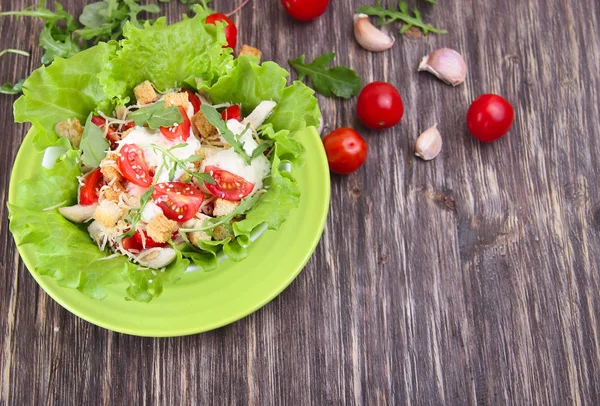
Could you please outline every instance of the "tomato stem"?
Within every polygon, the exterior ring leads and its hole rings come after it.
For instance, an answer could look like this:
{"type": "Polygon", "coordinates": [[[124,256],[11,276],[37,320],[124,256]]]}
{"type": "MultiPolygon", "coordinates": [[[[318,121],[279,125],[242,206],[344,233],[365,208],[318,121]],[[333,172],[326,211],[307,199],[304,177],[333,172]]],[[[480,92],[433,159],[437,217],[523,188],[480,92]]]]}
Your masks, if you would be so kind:
{"type": "Polygon", "coordinates": [[[232,11],[226,14],[225,15],[229,17],[230,16],[234,14],[243,8],[250,0],[245,0],[237,7],[232,11]]]}

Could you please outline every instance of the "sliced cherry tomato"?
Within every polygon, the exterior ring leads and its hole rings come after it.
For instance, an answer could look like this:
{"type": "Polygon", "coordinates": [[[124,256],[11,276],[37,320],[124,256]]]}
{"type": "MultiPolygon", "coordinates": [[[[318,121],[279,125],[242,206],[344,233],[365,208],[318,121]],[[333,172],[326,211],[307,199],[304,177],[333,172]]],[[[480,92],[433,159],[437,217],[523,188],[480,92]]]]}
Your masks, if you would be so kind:
{"type": "Polygon", "coordinates": [[[224,48],[228,47],[234,49],[236,48],[237,40],[237,27],[231,19],[225,15],[220,13],[215,13],[207,16],[205,23],[207,24],[216,25],[215,23],[218,21],[225,22],[228,24],[224,29],[227,45],[222,47],[224,48]]]}
{"type": "Polygon", "coordinates": [[[126,144],[120,151],[120,156],[118,160],[118,166],[120,171],[127,180],[139,186],[148,187],[152,184],[152,177],[151,175],[144,157],[143,151],[137,146],[133,144],[126,144]]]}
{"type": "Polygon", "coordinates": [[[324,14],[329,4],[329,0],[281,0],[281,2],[288,14],[295,19],[300,21],[307,22],[315,19],[324,14]]]}
{"type": "Polygon", "coordinates": [[[400,95],[395,87],[385,82],[373,82],[364,87],[358,97],[357,106],[357,114],[361,122],[369,128],[377,130],[390,128],[399,123],[402,118],[404,111],[403,103],[400,95]]]}
{"type": "Polygon", "coordinates": [[[137,230],[139,231],[136,231],[133,237],[138,244],[143,247],[148,248],[162,248],[168,246],[169,244],[165,242],[166,243],[159,243],[155,241],[151,238],[143,231],[137,230]]]}
{"type": "Polygon", "coordinates": [[[182,116],[183,120],[181,123],[176,126],[170,127],[159,127],[162,135],[171,140],[181,139],[185,141],[189,138],[191,125],[189,118],[186,111],[182,106],[177,106],[182,116]]]}
{"type": "Polygon", "coordinates": [[[162,209],[165,216],[170,219],[179,222],[184,222],[194,217],[202,204],[204,197],[203,193],[192,185],[181,182],[166,182],[155,185],[152,197],[155,203],[162,209]]]}
{"type": "Polygon", "coordinates": [[[99,116],[92,116],[91,122],[97,126],[102,128],[105,125],[106,121],[103,117],[99,116]]]}
{"type": "Polygon", "coordinates": [[[214,184],[205,183],[205,187],[215,196],[222,199],[230,201],[239,201],[251,193],[254,187],[253,183],[247,181],[243,178],[228,171],[219,168],[215,166],[207,166],[204,171],[207,172],[215,179],[216,183],[214,184]]]}
{"type": "Polygon", "coordinates": [[[363,138],[354,130],[350,128],[340,128],[330,133],[324,137],[323,141],[329,164],[330,170],[339,174],[347,174],[353,172],[362,166],[366,160],[368,149],[367,145],[363,138]]]}
{"type": "Polygon", "coordinates": [[[467,122],[469,130],[473,136],[484,142],[492,142],[506,135],[512,126],[514,119],[514,110],[510,103],[500,96],[493,94],[485,94],[476,99],[471,105],[467,114],[467,122]]]}
{"type": "Polygon", "coordinates": [[[133,250],[140,251],[144,250],[142,244],[137,241],[134,235],[133,237],[132,237],[127,237],[122,239],[121,242],[122,247],[127,251],[131,251],[133,250]]]}
{"type": "Polygon", "coordinates": [[[239,121],[241,121],[242,118],[241,113],[241,109],[239,105],[232,105],[224,110],[221,114],[223,120],[226,121],[232,119],[239,121]]]}
{"type": "Polygon", "coordinates": [[[191,103],[193,107],[194,113],[195,115],[200,109],[201,105],[201,101],[200,99],[195,93],[188,89],[183,89],[183,91],[187,93],[189,102],[191,103]]]}
{"type": "Polygon", "coordinates": [[[123,132],[135,127],[135,122],[133,121],[131,121],[124,124],[123,123],[122,132],[123,132]]]}
{"type": "Polygon", "coordinates": [[[83,186],[80,189],[79,201],[81,205],[91,205],[97,202],[98,200],[99,191],[102,186],[103,182],[103,176],[99,167],[90,173],[85,177],[83,186]]]}

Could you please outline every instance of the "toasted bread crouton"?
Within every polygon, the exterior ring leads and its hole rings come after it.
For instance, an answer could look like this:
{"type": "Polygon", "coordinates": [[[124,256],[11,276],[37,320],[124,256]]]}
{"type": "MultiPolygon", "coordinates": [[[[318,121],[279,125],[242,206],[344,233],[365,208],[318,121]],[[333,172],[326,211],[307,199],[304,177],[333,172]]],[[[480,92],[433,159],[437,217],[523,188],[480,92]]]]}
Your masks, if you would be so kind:
{"type": "Polygon", "coordinates": [[[245,44],[242,46],[238,56],[246,55],[258,57],[260,61],[261,55],[261,51],[258,49],[245,44]]]}
{"type": "Polygon", "coordinates": [[[93,218],[107,228],[111,228],[115,226],[120,219],[125,215],[124,210],[119,207],[115,202],[108,200],[103,200],[98,206],[95,211],[93,218]]]}
{"type": "Polygon", "coordinates": [[[237,207],[241,203],[226,200],[218,198],[215,201],[213,213],[213,217],[227,216],[234,212],[237,207]]]}
{"type": "Polygon", "coordinates": [[[59,137],[67,138],[71,143],[74,149],[79,149],[80,142],[84,131],[84,128],[81,124],[77,118],[63,121],[57,122],[54,128],[59,137]]]}
{"type": "Polygon", "coordinates": [[[200,109],[192,118],[192,129],[194,134],[197,138],[201,137],[206,138],[213,138],[217,137],[219,133],[216,127],[213,126],[204,115],[200,109]]]}
{"type": "Polygon", "coordinates": [[[153,217],[148,225],[146,229],[146,233],[150,238],[156,242],[160,243],[164,243],[170,240],[172,236],[179,228],[177,222],[168,219],[165,215],[161,213],[153,217]]]}
{"type": "Polygon", "coordinates": [[[120,182],[124,179],[123,178],[119,171],[114,167],[110,165],[104,165],[106,166],[101,166],[101,172],[104,177],[104,182],[109,185],[111,185],[116,182],[120,182]]]}
{"type": "MultiPolygon", "coordinates": [[[[211,218],[201,213],[197,213],[195,218],[193,218],[184,223],[184,228],[201,228],[203,225],[205,220],[211,218]]],[[[205,232],[201,231],[191,232],[187,234],[188,238],[192,244],[198,246],[200,241],[210,241],[211,237],[205,232]]]]}
{"type": "Polygon", "coordinates": [[[125,139],[128,135],[134,131],[137,128],[133,127],[129,129],[123,132],[122,132],[121,136],[121,140],[125,139]]]}
{"type": "Polygon", "coordinates": [[[146,80],[134,88],[134,92],[136,100],[140,104],[148,104],[152,102],[157,99],[157,95],[155,89],[150,81],[146,80]]]}
{"type": "Polygon", "coordinates": [[[189,100],[188,98],[188,94],[184,92],[180,92],[182,93],[172,93],[165,95],[164,102],[165,100],[165,107],[176,106],[180,106],[185,108],[183,109],[187,109],[189,100]]]}
{"type": "Polygon", "coordinates": [[[233,239],[235,237],[233,233],[229,230],[229,228],[224,225],[219,225],[213,229],[213,235],[215,240],[217,241],[222,240],[227,238],[231,238],[233,239]]]}
{"type": "Polygon", "coordinates": [[[124,193],[126,193],[126,189],[119,182],[115,182],[111,185],[106,185],[100,189],[99,196],[99,200],[108,200],[117,203],[119,202],[119,197],[124,193]]]}

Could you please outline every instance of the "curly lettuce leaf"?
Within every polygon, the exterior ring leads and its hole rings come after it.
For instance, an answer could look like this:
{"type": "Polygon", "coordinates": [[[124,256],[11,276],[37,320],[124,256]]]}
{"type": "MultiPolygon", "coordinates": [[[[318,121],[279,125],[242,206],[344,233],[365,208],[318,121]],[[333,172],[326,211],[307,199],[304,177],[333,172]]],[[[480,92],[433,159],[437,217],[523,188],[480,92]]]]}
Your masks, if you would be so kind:
{"type": "Polygon", "coordinates": [[[159,18],[152,26],[148,23],[142,28],[137,28],[128,22],[124,28],[124,40],[120,41],[121,48],[117,51],[117,56],[109,61],[100,76],[100,81],[104,84],[106,93],[110,98],[119,98],[132,97],[134,87],[145,80],[149,80],[160,90],[169,89],[198,77],[208,83],[212,83],[216,78],[224,73],[227,65],[232,60],[230,48],[221,48],[226,42],[222,25],[217,26],[204,24],[207,13],[201,12],[195,16],[167,27],[165,18],[159,18]]]}

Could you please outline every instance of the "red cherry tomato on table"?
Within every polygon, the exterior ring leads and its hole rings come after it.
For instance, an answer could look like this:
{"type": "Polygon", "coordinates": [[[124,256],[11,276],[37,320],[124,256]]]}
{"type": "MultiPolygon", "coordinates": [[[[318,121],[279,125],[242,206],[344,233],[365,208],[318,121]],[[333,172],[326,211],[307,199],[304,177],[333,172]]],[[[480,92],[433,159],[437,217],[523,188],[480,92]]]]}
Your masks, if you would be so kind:
{"type": "Polygon", "coordinates": [[[469,130],[473,136],[484,142],[492,142],[504,136],[510,129],[514,120],[514,112],[513,108],[509,102],[500,96],[493,94],[485,94],[476,99],[471,105],[467,114],[467,123],[469,130]]]}
{"type": "Polygon", "coordinates": [[[195,115],[200,109],[201,105],[201,101],[200,99],[195,93],[188,89],[184,89],[183,91],[188,94],[188,99],[191,104],[192,104],[194,113],[195,115]]]}
{"type": "Polygon", "coordinates": [[[215,196],[222,199],[230,201],[239,201],[251,193],[254,187],[253,183],[247,181],[243,178],[228,171],[219,168],[215,166],[207,166],[204,171],[207,172],[215,179],[216,183],[214,184],[205,183],[205,187],[215,196]]]}
{"type": "Polygon", "coordinates": [[[159,243],[155,241],[151,238],[143,231],[137,230],[134,235],[133,237],[138,244],[142,247],[147,248],[161,248],[166,247],[170,244],[166,243],[159,243]],[[143,232],[143,237],[142,235],[143,232]]]}
{"type": "Polygon", "coordinates": [[[231,19],[225,15],[220,13],[215,13],[207,16],[205,23],[207,24],[216,25],[215,23],[218,21],[225,22],[228,24],[224,29],[227,45],[222,48],[230,48],[235,49],[237,42],[237,27],[231,19]]]}
{"type": "Polygon", "coordinates": [[[83,186],[81,188],[79,194],[79,203],[82,205],[91,205],[97,202],[99,197],[99,191],[102,186],[103,182],[103,176],[99,167],[91,172],[85,177],[83,186]]]}
{"type": "Polygon", "coordinates": [[[282,5],[288,14],[293,18],[300,21],[307,22],[315,19],[321,16],[326,10],[330,0],[281,0],[282,5]]]}
{"type": "Polygon", "coordinates": [[[170,127],[160,127],[161,134],[165,137],[171,140],[181,139],[181,140],[185,141],[189,138],[190,134],[191,123],[186,111],[182,106],[177,106],[180,112],[183,119],[183,121],[176,126],[170,127]]]}
{"type": "Polygon", "coordinates": [[[400,95],[395,87],[385,82],[373,82],[363,88],[358,97],[357,106],[357,114],[361,122],[369,128],[377,130],[390,128],[399,123],[403,116],[404,110],[403,103],[400,95]]]}
{"type": "Polygon", "coordinates": [[[165,216],[170,219],[179,222],[184,222],[194,217],[204,200],[204,196],[201,191],[189,184],[181,182],[163,182],[155,185],[152,198],[157,205],[162,209],[165,216]]]}
{"type": "Polygon", "coordinates": [[[137,146],[133,144],[125,144],[120,151],[120,156],[118,160],[118,166],[120,171],[127,180],[139,186],[148,187],[152,184],[152,177],[151,175],[144,157],[143,151],[137,146]]]}
{"type": "Polygon", "coordinates": [[[236,120],[241,122],[242,117],[241,116],[241,109],[239,105],[232,105],[224,110],[221,114],[223,120],[226,121],[232,119],[236,120]]]}
{"type": "Polygon", "coordinates": [[[329,166],[331,171],[340,174],[348,174],[355,171],[363,165],[367,157],[368,148],[365,141],[358,132],[351,128],[340,128],[328,134],[323,140],[324,147],[327,155],[329,166]]]}

